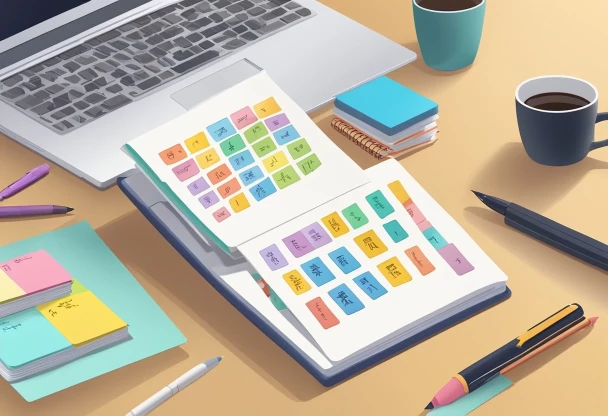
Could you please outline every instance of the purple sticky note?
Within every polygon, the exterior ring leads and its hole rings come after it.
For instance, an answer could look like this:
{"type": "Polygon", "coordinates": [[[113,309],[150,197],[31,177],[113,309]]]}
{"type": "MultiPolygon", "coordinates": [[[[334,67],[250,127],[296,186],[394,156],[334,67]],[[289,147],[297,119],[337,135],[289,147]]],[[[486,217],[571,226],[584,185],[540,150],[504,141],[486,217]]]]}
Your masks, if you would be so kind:
{"type": "Polygon", "coordinates": [[[314,250],[313,246],[306,238],[303,233],[299,231],[283,239],[284,243],[292,254],[297,258],[301,257],[306,254],[314,250]]]}
{"type": "Polygon", "coordinates": [[[291,123],[285,114],[279,114],[279,115],[271,117],[265,120],[265,123],[269,131],[274,131],[279,129],[291,123]]]}
{"type": "Polygon", "coordinates": [[[273,271],[277,270],[288,265],[288,262],[282,254],[277,246],[274,244],[264,249],[259,252],[268,266],[273,271]]]}
{"type": "Polygon", "coordinates": [[[219,197],[217,195],[214,191],[211,191],[199,198],[199,201],[203,206],[206,209],[215,204],[219,201],[219,197]]]}
{"type": "Polygon", "coordinates": [[[325,245],[331,242],[332,240],[331,238],[322,226],[317,222],[316,222],[300,230],[305,237],[312,245],[316,249],[325,245]]]}
{"type": "Polygon", "coordinates": [[[438,252],[459,276],[463,275],[475,269],[456,247],[454,244],[448,244],[448,245],[438,250],[438,252]]]}
{"type": "Polygon", "coordinates": [[[207,183],[203,177],[202,177],[189,184],[187,187],[190,191],[193,196],[199,194],[205,190],[209,188],[209,184],[207,183]]]}

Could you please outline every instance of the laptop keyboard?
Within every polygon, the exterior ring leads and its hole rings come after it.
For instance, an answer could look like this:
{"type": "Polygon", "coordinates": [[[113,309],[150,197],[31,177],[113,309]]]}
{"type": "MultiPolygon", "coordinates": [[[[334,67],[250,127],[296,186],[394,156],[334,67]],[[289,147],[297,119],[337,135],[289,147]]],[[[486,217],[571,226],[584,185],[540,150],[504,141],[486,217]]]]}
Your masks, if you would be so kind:
{"type": "Polygon", "coordinates": [[[312,11],[291,0],[184,0],[118,27],[39,64],[30,67],[0,82],[0,99],[59,134],[66,134],[138,99],[157,88],[213,61],[314,15],[312,11]]]}

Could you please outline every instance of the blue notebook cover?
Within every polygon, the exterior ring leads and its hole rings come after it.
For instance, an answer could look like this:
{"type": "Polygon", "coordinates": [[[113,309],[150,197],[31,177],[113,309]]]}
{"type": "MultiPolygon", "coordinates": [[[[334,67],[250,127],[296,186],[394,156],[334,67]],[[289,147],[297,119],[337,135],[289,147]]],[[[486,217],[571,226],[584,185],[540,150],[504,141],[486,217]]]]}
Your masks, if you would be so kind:
{"type": "Polygon", "coordinates": [[[337,96],[334,103],[337,108],[390,136],[394,135],[438,113],[438,105],[431,100],[386,77],[382,76],[337,96]]]}
{"type": "Polygon", "coordinates": [[[476,305],[457,314],[450,319],[441,322],[423,331],[412,337],[390,346],[374,355],[368,357],[337,373],[328,374],[319,367],[305,354],[281,334],[273,325],[263,318],[245,301],[231,291],[220,278],[216,278],[209,270],[176,236],[166,225],[143,201],[129,185],[125,178],[118,178],[118,186],[145,217],[188,263],[243,315],[306,370],[323,386],[330,387],[358,374],[375,365],[467,319],[511,297],[511,290],[507,287],[505,292],[476,305]]]}

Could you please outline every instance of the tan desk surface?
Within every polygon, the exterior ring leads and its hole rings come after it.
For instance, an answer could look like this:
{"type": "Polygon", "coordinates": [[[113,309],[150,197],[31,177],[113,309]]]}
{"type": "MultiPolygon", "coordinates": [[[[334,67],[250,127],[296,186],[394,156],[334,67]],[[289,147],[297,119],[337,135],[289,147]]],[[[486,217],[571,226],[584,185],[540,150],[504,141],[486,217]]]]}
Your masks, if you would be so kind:
{"type": "MultiPolygon", "coordinates": [[[[75,207],[74,216],[0,222],[0,245],[87,220],[190,340],[183,346],[111,373],[29,405],[5,383],[0,383],[0,415],[122,415],[199,362],[219,354],[227,357],[220,367],[163,405],[154,415],[394,415],[418,415],[436,390],[455,373],[570,302],[580,302],[589,314],[602,317],[593,330],[576,336],[511,373],[517,384],[478,410],[474,415],[595,415],[606,414],[608,381],[608,275],[505,227],[500,218],[481,206],[469,190],[475,189],[516,201],[603,241],[608,241],[607,210],[608,150],[599,150],[579,165],[552,169],[533,164],[526,156],[519,141],[514,108],[514,90],[521,81],[534,76],[556,73],[581,77],[595,84],[601,93],[608,94],[608,62],[603,55],[608,2],[588,0],[583,4],[564,0],[489,1],[481,50],[473,67],[456,73],[438,73],[427,68],[421,59],[390,76],[440,103],[440,139],[434,146],[406,158],[402,163],[509,275],[512,299],[419,345],[334,388],[325,389],[217,294],[164,240],[116,187],[102,193],[55,166],[46,180],[9,201],[13,204],[67,204],[75,207]]],[[[378,32],[418,52],[410,0],[324,0],[330,6],[378,32]]],[[[42,162],[41,158],[4,137],[0,141],[0,176],[2,184],[42,162]]],[[[330,128],[328,108],[313,116],[326,132],[365,168],[375,161],[342,139],[330,128]]],[[[598,126],[598,138],[608,137],[608,125],[598,126]]],[[[608,101],[600,101],[600,108],[608,109],[608,101]]]]}

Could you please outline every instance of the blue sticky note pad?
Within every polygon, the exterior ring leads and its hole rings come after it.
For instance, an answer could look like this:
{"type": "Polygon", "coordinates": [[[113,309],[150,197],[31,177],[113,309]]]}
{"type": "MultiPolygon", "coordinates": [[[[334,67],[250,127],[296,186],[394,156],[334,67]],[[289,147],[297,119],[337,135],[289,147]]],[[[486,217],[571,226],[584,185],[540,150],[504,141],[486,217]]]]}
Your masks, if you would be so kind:
{"type": "Polygon", "coordinates": [[[499,375],[486,384],[454,402],[448,405],[440,407],[429,412],[427,416],[464,416],[468,414],[505,390],[513,384],[513,382],[503,375],[499,375]]]}
{"type": "Polygon", "coordinates": [[[335,106],[339,109],[379,130],[386,135],[392,136],[438,113],[438,105],[431,100],[386,77],[382,76],[337,96],[335,100],[335,106]]]}
{"type": "Polygon", "coordinates": [[[270,178],[266,178],[266,179],[250,188],[249,189],[252,195],[258,202],[271,195],[276,192],[276,187],[272,182],[270,178]]]}
{"type": "Polygon", "coordinates": [[[288,126],[283,128],[275,132],[274,131],[274,135],[275,139],[279,145],[283,145],[288,143],[296,139],[300,138],[300,136],[296,129],[291,125],[288,126]]]}
{"type": "Polygon", "coordinates": [[[317,286],[321,286],[335,279],[335,277],[333,274],[322,261],[319,257],[313,259],[303,264],[302,263],[302,268],[306,274],[317,286]]]}
{"type": "Polygon", "coordinates": [[[393,220],[385,224],[382,225],[389,236],[390,236],[394,243],[398,243],[404,240],[410,235],[406,232],[397,220],[393,220]]]}
{"type": "Polygon", "coordinates": [[[356,277],[353,280],[355,284],[373,300],[375,300],[387,293],[387,291],[370,272],[366,272],[356,277]]]}
{"type": "Polygon", "coordinates": [[[378,190],[365,197],[367,201],[379,217],[382,219],[386,217],[394,212],[394,208],[392,206],[380,190],[378,190]]]}
{"type": "Polygon", "coordinates": [[[210,136],[217,142],[227,138],[235,134],[236,134],[236,130],[228,118],[225,118],[207,127],[207,130],[210,136]]]}
{"type": "Polygon", "coordinates": [[[348,315],[355,313],[365,308],[363,304],[350,289],[345,284],[341,284],[328,292],[329,295],[344,312],[348,315]]]}
{"type": "Polygon", "coordinates": [[[229,161],[235,171],[242,169],[254,163],[254,159],[252,155],[248,149],[244,151],[230,157],[229,161]]]}
{"type": "MultiPolygon", "coordinates": [[[[45,250],[65,268],[72,276],[76,276],[80,282],[128,324],[132,339],[82,358],[61,367],[22,381],[10,384],[25,400],[31,402],[89,380],[183,344],[186,340],[179,330],[100,238],[87,222],[81,222],[74,225],[43,234],[5,246],[0,248],[0,262],[34,251],[45,250]]],[[[186,359],[187,355],[183,353],[165,355],[161,360],[152,360],[145,365],[158,366],[158,372],[165,368],[165,362],[186,359]]],[[[101,384],[92,384],[90,388],[101,388],[101,384]]]]}
{"type": "Polygon", "coordinates": [[[431,227],[422,232],[426,238],[436,250],[438,250],[444,247],[448,244],[447,242],[435,228],[436,227],[431,227]]]}
{"type": "Polygon", "coordinates": [[[239,176],[241,180],[245,186],[251,185],[264,177],[264,174],[258,166],[255,166],[242,172],[239,176]]]}
{"type": "Polygon", "coordinates": [[[328,254],[331,259],[340,269],[344,274],[348,274],[360,268],[360,264],[345,247],[342,247],[328,254]]]}

